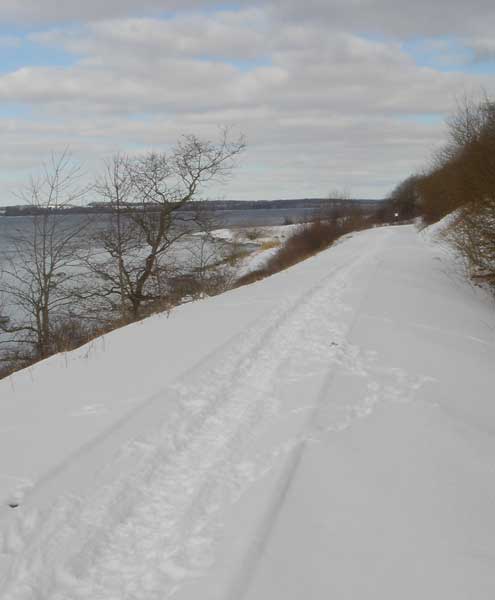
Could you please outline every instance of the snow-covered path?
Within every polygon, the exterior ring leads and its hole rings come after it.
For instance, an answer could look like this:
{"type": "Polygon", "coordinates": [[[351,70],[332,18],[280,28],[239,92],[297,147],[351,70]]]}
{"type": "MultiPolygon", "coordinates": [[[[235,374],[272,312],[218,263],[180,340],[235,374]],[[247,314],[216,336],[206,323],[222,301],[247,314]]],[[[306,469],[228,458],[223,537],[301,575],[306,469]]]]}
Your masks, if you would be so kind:
{"type": "Polygon", "coordinates": [[[12,460],[1,463],[32,484],[17,494],[19,509],[3,508],[3,539],[0,557],[0,596],[10,600],[242,599],[359,598],[493,598],[495,593],[495,405],[495,315],[489,300],[455,277],[454,262],[442,249],[423,240],[411,226],[365,231],[308,261],[258,284],[179,309],[167,320],[157,318],[111,335],[103,355],[88,357],[81,351],[69,357],[62,389],[56,390],[61,357],[48,360],[26,378],[0,384],[1,399],[7,393],[6,430],[13,432],[12,460]],[[37,390],[53,422],[41,419],[34,452],[22,446],[27,433],[22,423],[37,390]],[[94,422],[74,441],[49,442],[54,422],[74,435],[85,409],[94,422]],[[60,416],[55,411],[73,386],[80,404],[60,416]],[[95,392],[95,378],[99,388],[98,402],[89,403],[95,392]],[[103,407],[101,419],[87,408],[103,407]],[[124,402],[129,385],[135,402],[124,402]],[[130,369],[143,385],[133,384],[130,369]]]}

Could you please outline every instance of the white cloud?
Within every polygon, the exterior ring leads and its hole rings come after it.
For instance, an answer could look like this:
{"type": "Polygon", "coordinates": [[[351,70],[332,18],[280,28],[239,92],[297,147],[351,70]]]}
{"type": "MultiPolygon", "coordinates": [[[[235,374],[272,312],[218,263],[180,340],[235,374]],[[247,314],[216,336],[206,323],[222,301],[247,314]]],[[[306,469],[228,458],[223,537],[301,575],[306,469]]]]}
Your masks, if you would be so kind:
{"type": "MultiPolygon", "coordinates": [[[[211,189],[209,195],[240,199],[321,196],[336,188],[348,188],[354,195],[369,196],[380,196],[386,187],[424,162],[425,148],[432,147],[440,135],[441,128],[381,118],[369,122],[366,118],[343,121],[338,118],[316,116],[297,119],[289,113],[282,116],[260,110],[242,123],[250,143],[234,178],[226,187],[211,189]]],[[[217,122],[227,122],[231,115],[229,110],[226,114],[218,113],[208,121],[199,120],[197,115],[191,115],[184,119],[155,117],[145,122],[131,121],[125,118],[99,118],[90,124],[84,119],[63,119],[55,126],[48,124],[30,124],[0,120],[0,130],[3,142],[0,158],[3,166],[15,180],[21,181],[26,178],[27,170],[40,164],[41,157],[47,157],[47,149],[61,151],[69,144],[74,154],[82,160],[88,172],[95,172],[101,165],[101,159],[121,148],[131,151],[161,147],[168,143],[173,143],[181,133],[192,131],[208,137],[217,136],[217,122]]],[[[0,191],[13,188],[10,180],[0,187],[0,191]]],[[[6,194],[2,193],[5,203],[13,202],[6,194]]]]}
{"type": "Polygon", "coordinates": [[[495,58],[495,40],[492,36],[487,38],[475,38],[467,42],[468,46],[474,51],[475,55],[475,60],[480,61],[490,60],[495,58]]]}
{"type": "MultiPolygon", "coordinates": [[[[347,30],[403,37],[408,36],[462,35],[467,36],[484,32],[487,36],[491,35],[495,18],[495,5],[492,0],[474,0],[470,3],[463,0],[365,0],[261,0],[237,0],[234,5],[243,8],[255,6],[266,10],[270,9],[280,19],[296,23],[310,21],[324,23],[328,31],[347,30]]],[[[4,22],[29,23],[85,22],[124,17],[167,13],[172,14],[181,11],[195,12],[212,10],[223,3],[216,0],[103,0],[63,0],[3,0],[0,4],[0,19],[4,22]]]]}
{"type": "MultiPolygon", "coordinates": [[[[224,194],[237,197],[268,197],[321,195],[336,187],[345,187],[360,195],[380,195],[424,162],[430,149],[441,141],[441,126],[421,121],[421,114],[443,113],[454,107],[456,95],[483,86],[489,91],[495,88],[493,77],[419,67],[397,39],[377,41],[356,33],[362,16],[351,1],[337,15],[329,9],[345,6],[339,2],[305,2],[305,15],[319,18],[299,18],[299,5],[290,1],[271,11],[259,7],[233,11],[179,13],[171,18],[129,17],[127,12],[138,4],[131,2],[105,4],[104,15],[91,0],[81,9],[86,17],[98,20],[73,27],[59,26],[30,35],[30,41],[73,54],[74,64],[64,67],[25,67],[0,76],[0,102],[26,105],[33,111],[29,120],[0,119],[3,147],[0,153],[5,170],[22,173],[28,165],[34,166],[49,152],[69,145],[94,168],[102,157],[118,149],[128,151],[171,144],[183,131],[213,137],[219,124],[233,125],[248,135],[249,148],[244,165],[224,194]],[[117,19],[118,10],[127,16],[117,19]]],[[[365,16],[376,6],[383,12],[387,1],[359,3],[365,16]]],[[[170,8],[173,3],[151,2],[148,7],[170,8]]],[[[390,31],[399,31],[392,17],[387,17],[390,31]]],[[[64,10],[76,9],[70,1],[64,10]]],[[[51,4],[45,3],[48,17],[51,4]]]]}
{"type": "Polygon", "coordinates": [[[138,53],[140,57],[148,56],[152,58],[158,55],[170,57],[223,57],[228,56],[232,59],[246,59],[258,57],[263,49],[269,49],[267,32],[268,26],[266,16],[261,10],[248,9],[241,12],[219,12],[212,16],[194,14],[176,16],[170,19],[136,18],[115,19],[96,22],[88,25],[82,31],[76,28],[72,30],[58,29],[31,35],[32,40],[48,45],[61,46],[72,53],[92,56],[122,54],[129,57],[138,53]]]}
{"type": "Polygon", "coordinates": [[[303,3],[299,0],[285,0],[272,3],[273,9],[279,17],[291,22],[316,22],[323,23],[332,31],[342,29],[402,38],[407,37],[423,37],[450,35],[458,35],[469,36],[483,32],[490,36],[495,19],[495,3],[491,0],[474,0],[470,2],[462,0],[307,0],[303,3]]]}
{"type": "Polygon", "coordinates": [[[438,72],[430,68],[419,68],[396,42],[375,42],[345,32],[329,36],[324,27],[317,25],[275,27],[262,35],[251,27],[253,21],[267,25],[256,10],[236,14],[232,30],[225,24],[226,14],[220,13],[217,23],[213,17],[204,17],[204,28],[200,16],[182,17],[170,22],[148,19],[113,21],[89,26],[75,36],[64,32],[50,32],[36,38],[45,43],[60,43],[65,49],[81,54],[78,64],[67,68],[25,68],[0,78],[0,98],[10,101],[31,102],[59,111],[62,103],[69,110],[88,110],[95,113],[108,112],[137,113],[156,112],[197,113],[243,107],[248,113],[260,105],[292,110],[297,115],[313,110],[326,111],[336,115],[357,114],[414,113],[444,111],[449,97],[453,97],[460,88],[490,85],[490,78],[438,72]],[[269,64],[258,66],[257,60],[269,57],[269,64]],[[210,34],[216,28],[223,33],[218,39],[210,34]],[[195,31],[195,36],[186,37],[184,31],[195,31]],[[205,56],[198,56],[202,47],[205,56]],[[187,42],[194,37],[194,45],[187,42]]]}
{"type": "Polygon", "coordinates": [[[75,22],[90,21],[129,15],[140,15],[149,11],[162,12],[203,8],[214,6],[216,2],[207,0],[78,0],[2,0],[0,7],[0,19],[5,22],[25,23],[75,22]]]}

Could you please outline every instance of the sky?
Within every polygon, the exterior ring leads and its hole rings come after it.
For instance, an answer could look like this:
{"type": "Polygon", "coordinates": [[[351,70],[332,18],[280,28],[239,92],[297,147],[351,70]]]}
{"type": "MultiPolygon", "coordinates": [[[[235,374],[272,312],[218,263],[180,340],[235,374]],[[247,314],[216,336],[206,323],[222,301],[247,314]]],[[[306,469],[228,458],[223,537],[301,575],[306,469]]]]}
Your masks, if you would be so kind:
{"type": "Polygon", "coordinates": [[[193,133],[206,139],[216,139],[222,126],[246,136],[248,146],[229,182],[203,192],[208,198],[259,199],[322,197],[342,191],[354,197],[381,198],[404,178],[427,166],[430,155],[445,139],[445,118],[463,97],[495,93],[495,2],[491,0],[406,0],[296,0],[223,3],[201,0],[0,0],[0,204],[16,204],[14,192],[54,154],[69,148],[75,160],[80,161],[88,178],[96,176],[104,161],[117,152],[133,153],[169,149],[180,135],[193,133]]]}

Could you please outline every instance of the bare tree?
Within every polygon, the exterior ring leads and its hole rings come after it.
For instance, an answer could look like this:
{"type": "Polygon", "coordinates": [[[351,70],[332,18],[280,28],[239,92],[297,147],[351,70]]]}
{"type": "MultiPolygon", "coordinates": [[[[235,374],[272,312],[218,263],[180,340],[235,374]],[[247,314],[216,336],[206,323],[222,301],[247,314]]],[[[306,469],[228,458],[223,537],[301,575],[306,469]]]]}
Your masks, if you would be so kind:
{"type": "Polygon", "coordinates": [[[117,309],[124,323],[127,318],[127,289],[130,284],[131,257],[135,252],[138,256],[142,245],[139,230],[135,221],[127,216],[133,201],[133,190],[130,173],[130,161],[128,157],[122,154],[118,154],[105,164],[104,174],[95,183],[95,191],[110,208],[109,223],[94,234],[94,240],[102,252],[91,253],[88,262],[91,271],[97,275],[101,282],[103,289],[96,293],[96,297],[105,298],[113,311],[117,309]],[[127,268],[124,260],[127,256],[127,268]]]}
{"type": "Polygon", "coordinates": [[[141,316],[143,305],[160,301],[166,293],[166,284],[170,267],[164,261],[165,255],[183,236],[190,232],[194,222],[194,214],[184,212],[185,205],[192,201],[206,184],[223,179],[229,175],[234,165],[234,160],[245,148],[244,138],[230,141],[227,131],[223,131],[219,142],[204,141],[192,135],[182,137],[170,153],[151,152],[134,158],[116,157],[97,188],[100,194],[112,207],[112,221],[109,230],[102,235],[102,244],[107,256],[106,260],[92,261],[91,268],[100,280],[100,297],[112,300],[118,299],[121,314],[127,318],[135,319],[141,316]]]}
{"type": "Polygon", "coordinates": [[[26,189],[19,194],[21,201],[31,206],[32,215],[26,226],[14,229],[11,239],[12,252],[3,271],[0,286],[4,315],[0,322],[0,329],[4,334],[2,341],[10,347],[23,345],[34,358],[43,358],[49,355],[53,346],[53,335],[59,321],[73,315],[76,300],[81,291],[79,261],[80,238],[88,223],[63,216],[63,209],[82,200],[89,189],[81,183],[81,168],[74,164],[69,154],[65,152],[59,157],[52,157],[51,162],[44,166],[41,176],[31,179],[26,189]]]}

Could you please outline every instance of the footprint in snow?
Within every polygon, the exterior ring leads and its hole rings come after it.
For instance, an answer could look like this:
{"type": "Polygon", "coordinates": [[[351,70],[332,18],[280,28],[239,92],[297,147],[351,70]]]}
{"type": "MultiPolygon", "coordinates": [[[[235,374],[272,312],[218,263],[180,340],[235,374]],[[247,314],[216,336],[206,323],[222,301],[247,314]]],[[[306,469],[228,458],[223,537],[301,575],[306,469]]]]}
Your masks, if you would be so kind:
{"type": "Polygon", "coordinates": [[[15,486],[11,490],[9,494],[3,500],[8,507],[12,509],[15,509],[19,507],[24,499],[25,496],[33,486],[34,482],[28,479],[11,476],[2,475],[0,477],[10,479],[16,482],[15,486]]]}
{"type": "Polygon", "coordinates": [[[96,404],[94,405],[89,405],[81,407],[80,409],[74,412],[71,416],[74,417],[95,416],[108,412],[104,405],[100,404],[96,404]]]}

